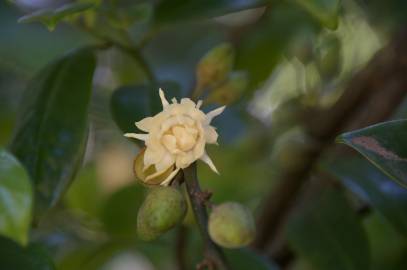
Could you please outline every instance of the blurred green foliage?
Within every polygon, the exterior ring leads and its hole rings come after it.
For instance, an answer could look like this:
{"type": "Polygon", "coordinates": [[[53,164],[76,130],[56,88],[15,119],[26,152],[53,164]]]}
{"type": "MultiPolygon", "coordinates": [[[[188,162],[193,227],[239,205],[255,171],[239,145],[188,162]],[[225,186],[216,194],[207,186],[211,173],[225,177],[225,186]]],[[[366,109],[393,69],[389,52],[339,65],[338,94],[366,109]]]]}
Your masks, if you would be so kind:
{"type": "MultiPolygon", "coordinates": [[[[178,269],[176,255],[180,232],[185,234],[186,269],[193,269],[202,259],[203,245],[189,208],[182,230],[178,227],[148,243],[137,237],[137,213],[145,198],[146,188],[135,182],[132,160],[141,148],[123,137],[122,133],[135,131],[134,122],[161,111],[157,88],[162,87],[169,99],[187,97],[196,92],[204,56],[215,55],[210,64],[217,63],[225,72],[207,82],[197,93],[204,101],[203,111],[209,111],[215,105],[227,105],[226,111],[213,122],[220,136],[220,146],[209,147],[208,151],[220,171],[219,176],[200,164],[198,175],[202,188],[213,192],[212,203],[235,200],[247,205],[256,215],[266,195],[275,187],[280,173],[304,165],[297,149],[306,149],[311,144],[301,126],[309,111],[328,108],[338,100],[350,78],[363,67],[406,21],[406,1],[318,0],[221,0],[217,1],[169,0],[145,1],[115,0],[43,1],[0,1],[0,146],[9,149],[0,151],[0,269],[46,270],[51,269],[115,270],[128,269],[178,269]],[[221,46],[227,48],[226,58],[216,53],[221,46]]],[[[366,160],[324,156],[319,168],[334,178],[334,188],[321,185],[310,193],[289,217],[288,225],[283,230],[294,255],[292,269],[303,270],[349,269],[396,270],[405,269],[407,252],[406,189],[406,120],[398,120],[343,134],[340,138],[374,163],[375,167],[366,160]],[[363,215],[358,212],[359,207],[369,209],[363,215]]],[[[279,265],[268,257],[247,248],[225,251],[233,269],[278,269],[279,265]]],[[[405,117],[407,101],[398,108],[399,116],[405,117]]]]}

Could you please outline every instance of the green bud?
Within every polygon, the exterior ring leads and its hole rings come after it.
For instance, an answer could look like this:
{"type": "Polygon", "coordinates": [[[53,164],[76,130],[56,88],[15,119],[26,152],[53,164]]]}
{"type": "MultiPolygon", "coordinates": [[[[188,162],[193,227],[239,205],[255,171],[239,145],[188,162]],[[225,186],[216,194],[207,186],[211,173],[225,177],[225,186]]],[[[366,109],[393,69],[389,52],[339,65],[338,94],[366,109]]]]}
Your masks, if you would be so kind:
{"type": "Polygon", "coordinates": [[[216,206],[210,214],[208,228],[210,237],[213,241],[221,246],[228,248],[238,248],[248,244],[255,238],[255,223],[253,217],[248,209],[244,206],[235,202],[227,202],[220,205],[216,206]]]}
{"type": "Polygon", "coordinates": [[[207,99],[206,102],[211,103],[216,103],[220,104],[225,105],[229,104],[237,100],[242,94],[246,88],[248,84],[247,72],[233,72],[225,82],[218,87],[212,90],[207,99]]]}
{"type": "Polygon", "coordinates": [[[159,187],[155,188],[152,188],[146,197],[138,213],[138,220],[137,224],[138,233],[141,239],[151,240],[157,237],[161,234],[169,230],[182,221],[186,213],[186,203],[181,193],[176,188],[170,187],[159,187]]]}
{"type": "Polygon", "coordinates": [[[228,43],[224,43],[209,51],[207,54],[202,57],[197,66],[196,74],[197,78],[197,87],[200,89],[207,87],[214,87],[219,84],[226,80],[227,76],[232,69],[234,60],[234,50],[232,46],[228,43]]]}

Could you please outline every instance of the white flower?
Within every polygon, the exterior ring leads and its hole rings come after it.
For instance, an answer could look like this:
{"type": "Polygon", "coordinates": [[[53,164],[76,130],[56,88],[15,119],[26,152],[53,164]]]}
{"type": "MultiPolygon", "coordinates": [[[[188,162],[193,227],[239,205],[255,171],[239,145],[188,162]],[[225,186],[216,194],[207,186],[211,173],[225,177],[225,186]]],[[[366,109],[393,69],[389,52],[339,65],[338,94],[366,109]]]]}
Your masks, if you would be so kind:
{"type": "Polygon", "coordinates": [[[225,106],[216,109],[206,114],[199,109],[203,101],[199,101],[195,104],[191,99],[187,98],[181,99],[180,104],[174,97],[171,104],[167,101],[162,90],[163,89],[159,89],[159,93],[163,107],[163,111],[152,117],[147,117],[134,124],[141,130],[147,132],[147,134],[126,133],[125,136],[145,141],[146,149],[144,156],[144,171],[153,165],[156,172],[145,179],[145,182],[161,174],[171,167],[175,165],[175,169],[160,185],[168,185],[179,170],[188,167],[190,164],[199,159],[207,163],[212,170],[218,173],[216,168],[206,152],[205,147],[206,144],[217,144],[218,135],[214,127],[210,125],[213,118],[223,112],[225,106]]]}

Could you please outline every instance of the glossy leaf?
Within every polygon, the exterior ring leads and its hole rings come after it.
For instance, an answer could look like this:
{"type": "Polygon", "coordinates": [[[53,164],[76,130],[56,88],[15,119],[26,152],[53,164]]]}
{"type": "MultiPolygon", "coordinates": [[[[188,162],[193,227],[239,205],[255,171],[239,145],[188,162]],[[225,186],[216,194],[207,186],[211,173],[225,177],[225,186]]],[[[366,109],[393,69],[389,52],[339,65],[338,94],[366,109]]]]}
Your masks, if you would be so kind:
{"type": "Polygon", "coordinates": [[[55,268],[49,256],[45,250],[41,246],[34,244],[26,248],[23,248],[13,241],[9,239],[0,236],[0,269],[9,270],[54,270],[55,268]]]}
{"type": "Polygon", "coordinates": [[[91,94],[92,79],[95,66],[95,58],[91,49],[82,49],[70,53],[43,69],[33,80],[26,90],[20,106],[21,113],[18,118],[14,137],[10,148],[27,169],[35,185],[36,197],[36,210],[44,210],[56,204],[75,175],[78,167],[81,163],[87,138],[88,124],[88,110],[91,94]]]}
{"type": "Polygon", "coordinates": [[[95,166],[92,164],[88,164],[79,171],[77,176],[68,190],[66,194],[65,199],[66,204],[73,212],[83,216],[85,212],[85,214],[90,217],[98,217],[100,213],[101,206],[104,201],[104,196],[95,166]],[[93,196],[89,196],[90,193],[93,196]]]}
{"type": "Polygon", "coordinates": [[[286,1],[277,2],[269,12],[269,16],[265,17],[262,22],[255,30],[248,33],[245,37],[238,45],[237,51],[236,68],[240,70],[246,70],[249,74],[249,88],[254,90],[258,89],[259,85],[268,78],[275,67],[279,64],[282,59],[282,55],[288,51],[292,43],[303,48],[307,47],[305,42],[301,47],[298,41],[298,36],[303,36],[307,42],[315,40],[316,33],[320,30],[320,25],[315,24],[303,10],[286,1]]]}
{"type": "Polygon", "coordinates": [[[114,120],[122,132],[132,132],[135,128],[135,122],[140,120],[150,114],[149,97],[149,91],[153,90],[145,86],[126,86],[118,89],[114,92],[111,98],[110,104],[111,108],[111,112],[114,120]]]}
{"type": "Polygon", "coordinates": [[[362,129],[343,134],[338,138],[338,142],[346,144],[350,146],[359,152],[385,173],[404,187],[407,188],[407,120],[396,120],[378,124],[362,129]]]}
{"type": "Polygon", "coordinates": [[[316,20],[325,27],[334,30],[338,27],[338,17],[340,0],[294,0],[295,4],[296,3],[307,12],[316,20]]]}
{"type": "Polygon", "coordinates": [[[366,160],[360,159],[353,159],[351,160],[339,160],[329,166],[329,170],[335,175],[352,191],[370,204],[386,218],[395,228],[399,232],[407,236],[407,191],[389,179],[385,174],[378,170],[366,160]]]}
{"type": "Polygon", "coordinates": [[[222,15],[246,9],[262,6],[268,1],[262,0],[242,0],[238,1],[234,0],[215,0],[205,1],[183,0],[163,0],[157,5],[155,15],[155,20],[160,23],[165,23],[180,22],[186,20],[208,18],[222,15]]]}
{"type": "Polygon", "coordinates": [[[225,250],[225,254],[227,258],[231,265],[232,269],[239,270],[255,269],[258,270],[276,270],[280,269],[267,258],[249,249],[243,248],[244,249],[225,250]]]}
{"type": "Polygon", "coordinates": [[[94,6],[93,4],[89,3],[68,3],[59,8],[55,9],[42,9],[29,14],[22,17],[18,20],[19,23],[23,23],[42,22],[51,32],[55,28],[58,22],[62,20],[68,16],[72,15],[88,10],[94,6]]]}
{"type": "MultiPolygon", "coordinates": [[[[148,85],[139,85],[135,86],[125,86],[118,89],[112,95],[110,103],[111,111],[114,120],[120,129],[125,133],[132,132],[136,129],[135,122],[159,112],[162,108],[161,102],[158,94],[158,90],[148,85]]],[[[177,83],[169,81],[159,83],[159,85],[165,92],[166,96],[170,99],[173,97],[180,98],[180,89],[177,83]]]]}
{"type": "Polygon", "coordinates": [[[114,235],[127,235],[127,236],[136,234],[138,209],[141,205],[144,199],[144,188],[139,184],[135,184],[130,186],[125,187],[116,192],[109,198],[107,200],[102,211],[102,220],[104,224],[106,230],[110,233],[114,235]]]}
{"type": "Polygon", "coordinates": [[[404,270],[407,262],[407,247],[406,238],[401,236],[398,232],[394,230],[390,223],[386,222],[378,212],[374,212],[364,218],[364,224],[369,240],[370,245],[372,262],[371,263],[371,270],[381,270],[385,269],[398,270],[404,270]]]}
{"type": "Polygon", "coordinates": [[[31,223],[32,197],[32,189],[28,174],[25,169],[14,156],[4,150],[0,149],[0,234],[8,237],[21,244],[26,244],[28,237],[28,231],[31,223]]]}
{"type": "Polygon", "coordinates": [[[316,194],[314,198],[306,204],[302,212],[295,216],[289,221],[288,228],[288,235],[289,241],[293,248],[312,265],[314,270],[350,270],[369,269],[369,263],[370,259],[367,238],[358,218],[342,193],[338,190],[334,190],[332,189],[326,189],[320,194],[316,194]]]}

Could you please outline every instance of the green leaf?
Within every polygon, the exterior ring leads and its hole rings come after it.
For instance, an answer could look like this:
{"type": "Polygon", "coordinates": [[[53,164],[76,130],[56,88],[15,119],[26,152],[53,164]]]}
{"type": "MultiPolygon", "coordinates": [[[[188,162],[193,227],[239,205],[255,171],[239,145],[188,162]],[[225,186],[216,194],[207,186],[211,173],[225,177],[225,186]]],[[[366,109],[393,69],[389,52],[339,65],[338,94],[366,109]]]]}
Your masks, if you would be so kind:
{"type": "Polygon", "coordinates": [[[366,231],[368,235],[371,251],[371,256],[372,260],[371,265],[371,270],[381,270],[385,269],[394,270],[404,270],[407,262],[407,243],[406,238],[401,236],[398,232],[394,230],[390,223],[384,221],[382,216],[378,212],[374,212],[364,218],[364,223],[366,231]]]}
{"type": "Polygon", "coordinates": [[[67,191],[65,198],[66,205],[76,213],[82,216],[85,214],[92,218],[99,217],[100,211],[101,206],[104,201],[104,197],[103,192],[101,189],[100,183],[98,180],[98,176],[94,164],[88,164],[82,168],[67,191]],[[93,196],[89,196],[90,193],[93,196]]]}
{"type": "MultiPolygon", "coordinates": [[[[298,37],[305,37],[306,43],[314,42],[316,38],[316,34],[320,29],[320,25],[315,24],[301,9],[286,1],[282,1],[276,3],[270,11],[269,16],[265,17],[255,30],[248,33],[238,45],[236,63],[236,68],[240,70],[246,70],[249,74],[249,88],[253,91],[258,88],[260,83],[264,82],[268,78],[275,67],[280,63],[285,52],[287,52],[292,45],[291,44],[299,45],[298,37]]],[[[302,48],[306,47],[305,43],[302,48]]]]}
{"type": "Polygon", "coordinates": [[[55,9],[44,9],[36,11],[30,14],[26,15],[22,17],[17,21],[20,23],[25,23],[40,22],[44,24],[50,31],[54,30],[58,22],[64,19],[69,16],[88,10],[95,6],[91,3],[70,3],[62,6],[62,7],[55,9]]]}
{"type": "Polygon", "coordinates": [[[73,51],[46,67],[36,76],[26,90],[20,106],[20,114],[18,118],[14,137],[10,147],[13,152],[27,169],[34,183],[36,194],[36,214],[55,205],[66,190],[81,163],[86,143],[88,130],[88,110],[91,94],[92,80],[96,62],[94,54],[90,48],[73,51]]]}
{"type": "Polygon", "coordinates": [[[292,0],[297,4],[313,17],[317,21],[322,25],[328,29],[335,30],[338,26],[338,17],[340,4],[340,0],[292,0]]]}
{"type": "Polygon", "coordinates": [[[135,184],[130,186],[125,187],[116,192],[107,200],[105,205],[102,211],[102,220],[104,224],[106,230],[110,233],[114,235],[136,235],[137,221],[137,216],[138,210],[142,203],[144,199],[144,188],[139,184],[135,184]]]}
{"type": "MultiPolygon", "coordinates": [[[[125,133],[130,132],[134,132],[136,128],[135,126],[135,122],[159,112],[162,108],[161,102],[157,91],[159,90],[149,85],[138,85],[136,86],[127,86],[121,87],[114,92],[111,98],[110,105],[112,115],[114,120],[120,129],[125,133]]],[[[180,98],[180,87],[176,82],[169,81],[159,83],[159,87],[163,89],[168,100],[174,97],[180,98]]]]}
{"type": "Polygon", "coordinates": [[[125,86],[118,89],[114,91],[111,98],[110,105],[112,116],[114,120],[123,133],[132,132],[135,130],[135,122],[140,120],[145,117],[150,115],[149,96],[149,91],[153,90],[146,86],[138,86],[125,86]]]}
{"type": "Polygon", "coordinates": [[[23,245],[27,244],[29,226],[31,222],[32,198],[32,189],[28,174],[25,169],[17,160],[14,156],[2,149],[0,149],[0,234],[8,237],[23,245]]]}
{"type": "Polygon", "coordinates": [[[338,160],[329,166],[329,170],[341,180],[348,188],[374,207],[378,211],[394,226],[397,231],[407,236],[407,190],[402,188],[388,178],[385,174],[378,170],[366,160],[357,158],[357,159],[338,160]]]}
{"type": "Polygon", "coordinates": [[[153,13],[153,7],[152,3],[136,3],[132,1],[123,1],[119,2],[113,1],[103,1],[98,11],[105,16],[106,16],[111,24],[116,27],[125,29],[137,23],[145,23],[149,21],[153,13]]]}
{"type": "Polygon", "coordinates": [[[398,182],[403,187],[407,188],[407,120],[396,120],[378,124],[362,129],[343,134],[338,138],[338,142],[349,145],[363,155],[391,178],[398,182]]]}
{"type": "Polygon", "coordinates": [[[316,194],[305,206],[302,212],[290,219],[288,226],[288,238],[290,243],[297,252],[302,256],[316,269],[324,270],[328,269],[333,270],[350,270],[369,269],[370,256],[369,255],[369,248],[366,235],[355,213],[342,193],[338,190],[331,188],[322,191],[322,194],[316,194]]]}
{"type": "Polygon", "coordinates": [[[36,244],[32,244],[26,248],[20,246],[12,240],[0,236],[0,269],[9,270],[55,270],[55,267],[46,251],[40,246],[36,244]]]}
{"type": "Polygon", "coordinates": [[[156,22],[166,24],[176,22],[181,22],[187,20],[207,18],[218,16],[242,10],[261,6],[269,2],[265,0],[243,0],[239,1],[233,0],[215,0],[205,1],[183,0],[163,0],[156,6],[155,13],[155,18],[156,22]]]}
{"type": "Polygon", "coordinates": [[[231,265],[232,269],[239,270],[255,269],[258,270],[275,270],[280,269],[274,264],[272,264],[270,260],[263,256],[254,252],[255,251],[244,248],[243,249],[225,250],[225,254],[227,258],[231,265]]]}

